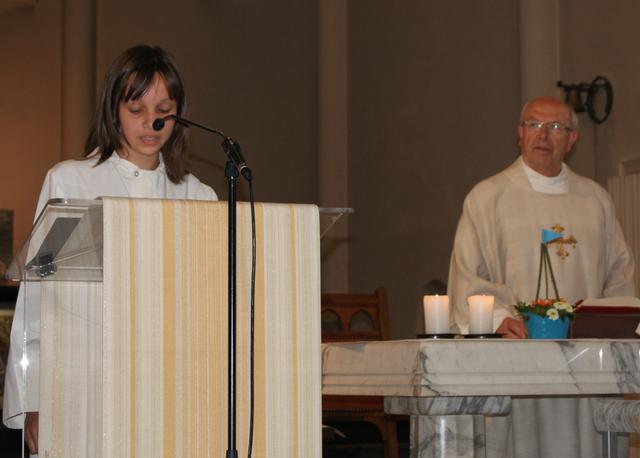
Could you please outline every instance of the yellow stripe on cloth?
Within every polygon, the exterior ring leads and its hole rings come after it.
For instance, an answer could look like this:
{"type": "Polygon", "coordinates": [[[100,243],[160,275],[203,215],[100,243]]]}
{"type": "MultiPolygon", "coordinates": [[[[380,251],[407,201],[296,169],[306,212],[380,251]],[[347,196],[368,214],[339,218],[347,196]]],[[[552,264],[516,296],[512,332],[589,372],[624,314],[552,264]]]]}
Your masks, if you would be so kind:
{"type": "Polygon", "coordinates": [[[206,324],[206,331],[208,338],[207,347],[203,349],[207,364],[206,380],[207,386],[207,398],[203,401],[207,415],[207,423],[205,432],[207,439],[207,450],[203,457],[223,455],[220,445],[226,443],[227,381],[227,362],[226,353],[228,336],[227,327],[227,305],[228,301],[227,286],[227,254],[226,205],[218,204],[215,212],[209,205],[205,227],[207,248],[203,253],[205,257],[201,262],[207,266],[205,276],[207,283],[206,306],[202,308],[207,313],[206,324]]]}
{"type": "Polygon", "coordinates": [[[181,434],[177,435],[182,439],[182,456],[187,458],[191,442],[191,438],[187,435],[191,428],[191,414],[189,398],[191,392],[189,382],[189,365],[190,361],[189,344],[188,338],[190,327],[189,317],[188,313],[192,309],[185,304],[191,304],[190,288],[187,287],[189,279],[190,266],[189,236],[190,232],[186,223],[189,209],[186,205],[179,206],[182,210],[180,221],[182,229],[181,248],[182,258],[181,293],[183,306],[181,310],[181,316],[182,332],[181,336],[182,344],[182,352],[181,356],[182,366],[182,396],[180,400],[182,407],[182,415],[177,423],[176,427],[181,428],[181,434]]]}

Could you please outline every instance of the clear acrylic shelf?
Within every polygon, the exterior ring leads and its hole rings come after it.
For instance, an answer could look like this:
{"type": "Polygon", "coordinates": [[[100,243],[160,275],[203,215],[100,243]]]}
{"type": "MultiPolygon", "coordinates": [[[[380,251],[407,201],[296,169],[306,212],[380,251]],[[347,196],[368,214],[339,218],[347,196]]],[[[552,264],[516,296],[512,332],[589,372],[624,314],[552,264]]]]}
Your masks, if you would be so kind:
{"type": "Polygon", "coordinates": [[[330,230],[341,217],[346,214],[353,214],[355,210],[352,208],[324,207],[319,207],[320,223],[320,238],[322,239],[330,230]]]}
{"type": "Polygon", "coordinates": [[[102,200],[51,199],[37,218],[32,230],[9,267],[6,275],[7,279],[18,281],[64,280],[69,281],[102,281],[103,230],[102,200]]]}

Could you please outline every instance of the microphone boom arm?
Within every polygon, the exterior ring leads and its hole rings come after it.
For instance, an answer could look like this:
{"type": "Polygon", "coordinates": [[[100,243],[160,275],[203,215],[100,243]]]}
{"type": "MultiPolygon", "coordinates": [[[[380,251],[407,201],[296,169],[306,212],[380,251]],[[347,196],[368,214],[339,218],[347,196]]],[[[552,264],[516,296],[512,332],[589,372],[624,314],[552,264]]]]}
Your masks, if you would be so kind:
{"type": "Polygon", "coordinates": [[[236,167],[241,175],[248,181],[252,181],[252,174],[250,169],[247,165],[243,158],[240,146],[237,142],[220,131],[172,114],[159,118],[158,118],[153,121],[152,126],[155,131],[159,131],[164,128],[166,120],[172,119],[177,123],[181,124],[187,127],[193,126],[217,135],[223,139],[221,145],[228,158],[236,167]]]}

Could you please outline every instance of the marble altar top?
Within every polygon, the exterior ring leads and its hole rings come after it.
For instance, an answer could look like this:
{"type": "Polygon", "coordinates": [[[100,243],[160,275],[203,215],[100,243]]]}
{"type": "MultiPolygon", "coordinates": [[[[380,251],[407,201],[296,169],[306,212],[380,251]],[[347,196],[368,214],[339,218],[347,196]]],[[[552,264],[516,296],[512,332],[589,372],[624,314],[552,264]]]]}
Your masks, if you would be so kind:
{"type": "Polygon", "coordinates": [[[575,395],[633,393],[640,393],[640,340],[546,340],[476,339],[424,340],[337,343],[324,344],[322,350],[322,394],[402,396],[434,397],[439,396],[488,396],[575,395]]]}

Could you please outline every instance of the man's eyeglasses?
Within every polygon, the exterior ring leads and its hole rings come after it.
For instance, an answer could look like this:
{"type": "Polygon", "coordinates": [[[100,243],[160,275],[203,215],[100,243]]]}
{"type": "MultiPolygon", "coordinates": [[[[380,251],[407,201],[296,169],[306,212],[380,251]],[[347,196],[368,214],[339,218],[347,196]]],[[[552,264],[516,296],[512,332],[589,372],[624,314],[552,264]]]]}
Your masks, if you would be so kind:
{"type": "Polygon", "coordinates": [[[548,131],[547,132],[555,135],[559,135],[574,130],[557,121],[550,122],[546,122],[531,120],[527,121],[523,121],[521,124],[524,128],[532,132],[537,132],[544,128],[548,131]]]}

